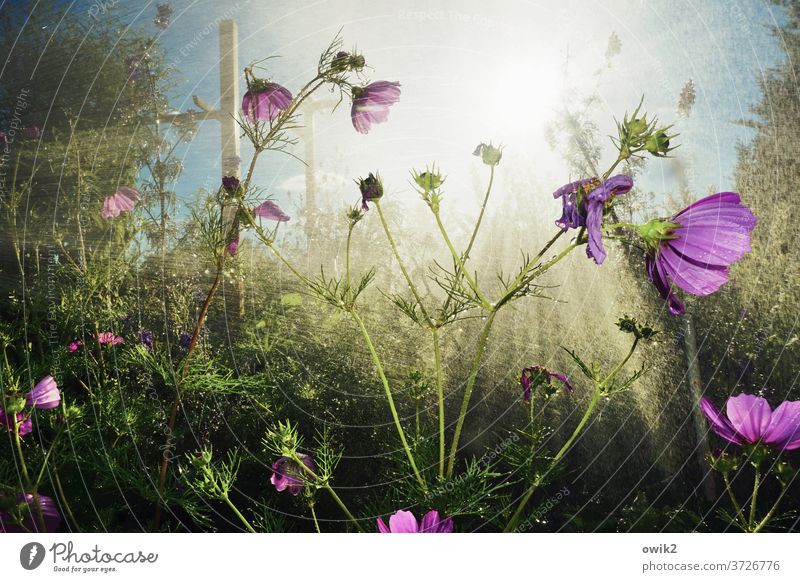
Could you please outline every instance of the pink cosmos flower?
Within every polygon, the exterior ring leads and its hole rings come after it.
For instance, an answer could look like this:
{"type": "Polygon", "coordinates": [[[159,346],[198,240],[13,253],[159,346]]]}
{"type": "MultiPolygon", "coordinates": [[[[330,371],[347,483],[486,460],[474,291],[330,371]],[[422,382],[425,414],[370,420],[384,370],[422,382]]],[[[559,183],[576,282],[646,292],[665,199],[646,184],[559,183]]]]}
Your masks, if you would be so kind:
{"type": "Polygon", "coordinates": [[[31,392],[27,395],[26,400],[27,405],[33,407],[40,409],[50,409],[58,407],[61,401],[61,394],[55,381],[50,374],[40,380],[34,387],[31,392]]]}
{"type": "Polygon", "coordinates": [[[400,82],[376,81],[364,87],[352,87],[352,94],[353,98],[351,112],[351,120],[354,127],[359,133],[365,134],[369,132],[373,124],[379,124],[387,121],[390,107],[400,100],[400,82]]]}
{"type": "Polygon", "coordinates": [[[242,109],[249,122],[254,123],[258,120],[265,121],[275,119],[283,111],[290,107],[293,98],[291,92],[279,84],[258,79],[252,82],[250,89],[243,96],[242,109]]]}
{"type": "Polygon", "coordinates": [[[761,443],[779,451],[794,450],[800,448],[800,401],[785,401],[773,410],[766,399],[753,395],[741,394],[727,400],[725,416],[706,398],[702,398],[700,402],[701,410],[710,423],[713,430],[723,439],[737,445],[761,443]]]}
{"type": "Polygon", "coordinates": [[[256,216],[280,222],[285,222],[290,220],[289,216],[283,212],[281,208],[277,204],[270,200],[268,200],[255,207],[253,211],[256,216]]]}
{"type": "Polygon", "coordinates": [[[117,345],[124,342],[124,338],[121,336],[117,336],[112,332],[103,332],[97,335],[97,342],[100,344],[117,345]]]}
{"type": "Polygon", "coordinates": [[[104,218],[108,219],[119,216],[122,211],[131,212],[141,195],[139,191],[133,188],[125,186],[120,186],[114,194],[105,198],[101,214],[104,218]]]}
{"type": "Polygon", "coordinates": [[[389,517],[389,526],[380,518],[377,519],[377,526],[380,533],[453,533],[453,523],[452,518],[440,519],[438,511],[432,510],[425,514],[419,523],[412,512],[400,510],[389,517]]]}

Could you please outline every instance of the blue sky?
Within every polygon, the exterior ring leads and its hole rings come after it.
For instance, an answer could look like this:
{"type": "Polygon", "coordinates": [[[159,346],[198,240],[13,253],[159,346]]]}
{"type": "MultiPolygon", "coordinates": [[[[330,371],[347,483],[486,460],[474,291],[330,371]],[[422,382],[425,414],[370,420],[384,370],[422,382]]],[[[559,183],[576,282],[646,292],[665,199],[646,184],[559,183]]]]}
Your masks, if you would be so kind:
{"type": "MultiPolygon", "coordinates": [[[[390,192],[402,200],[414,196],[407,186],[408,170],[435,160],[448,175],[450,190],[473,190],[477,161],[469,155],[477,142],[493,140],[506,146],[500,195],[511,181],[530,183],[536,196],[544,196],[571,177],[562,160],[548,148],[542,130],[559,109],[564,89],[580,95],[596,91],[600,99],[593,115],[602,133],[612,133],[613,119],[634,108],[643,94],[647,110],[667,122],[676,121],[682,147],[675,153],[692,191],[701,196],[710,190],[732,189],[736,147],[751,138],[751,130],[736,124],[759,97],[758,78],[783,57],[770,29],[780,17],[778,9],[760,1],[746,3],[654,0],[529,2],[525,1],[349,1],[172,0],[174,15],[171,26],[162,33],[151,25],[157,3],[118,1],[118,11],[125,24],[146,23],[157,34],[180,73],[172,104],[181,109],[191,107],[192,93],[214,102],[218,92],[216,19],[233,18],[240,24],[240,68],[251,61],[278,54],[270,63],[271,78],[295,91],[313,74],[318,55],[340,28],[347,47],[357,46],[371,67],[370,78],[401,81],[404,95],[387,122],[365,136],[357,134],[349,123],[348,107],[316,117],[317,170],[329,179],[327,204],[336,209],[352,204],[357,194],[349,179],[379,168],[390,192]],[[697,101],[690,119],[677,119],[676,106],[681,88],[690,77],[697,87],[697,101]],[[594,72],[604,66],[607,41],[613,31],[622,40],[622,50],[597,84],[594,72]]],[[[175,190],[185,197],[203,185],[215,186],[219,178],[218,127],[208,121],[195,140],[181,150],[186,170],[175,190]]],[[[257,170],[255,181],[290,208],[302,205],[302,165],[288,156],[273,156],[257,170]]],[[[640,187],[666,192],[676,187],[674,162],[653,162],[641,178],[640,187]]],[[[250,154],[243,148],[243,164],[250,154]]]]}

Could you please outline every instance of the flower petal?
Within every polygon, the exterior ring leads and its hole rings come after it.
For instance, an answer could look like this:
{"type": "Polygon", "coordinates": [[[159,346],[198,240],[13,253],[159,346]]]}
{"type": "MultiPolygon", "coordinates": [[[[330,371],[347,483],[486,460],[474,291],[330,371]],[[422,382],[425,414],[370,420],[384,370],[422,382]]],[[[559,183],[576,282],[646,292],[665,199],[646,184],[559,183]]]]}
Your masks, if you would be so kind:
{"type": "Polygon", "coordinates": [[[389,527],[392,533],[419,533],[419,526],[413,513],[403,510],[399,510],[389,518],[389,527]]]}
{"type": "Polygon", "coordinates": [[[424,515],[421,521],[419,529],[420,533],[438,533],[438,529],[440,520],[438,511],[434,510],[431,510],[424,515]]]}
{"type": "Polygon", "coordinates": [[[729,274],[728,268],[708,265],[700,265],[677,253],[669,244],[661,246],[658,253],[660,263],[663,267],[665,273],[677,286],[690,293],[700,296],[705,296],[715,292],[727,281],[729,274]]]}
{"type": "Polygon", "coordinates": [[[381,533],[391,533],[390,529],[389,528],[382,519],[383,518],[377,518],[377,526],[380,534],[381,533]]]}
{"type": "Polygon", "coordinates": [[[700,401],[700,408],[703,413],[711,424],[713,430],[722,438],[734,444],[742,444],[742,440],[736,432],[730,421],[719,412],[710,400],[703,397],[700,401]]]}
{"type": "Polygon", "coordinates": [[[742,394],[728,399],[726,409],[728,417],[734,429],[748,441],[754,443],[760,440],[764,435],[771,419],[771,407],[766,399],[751,394],[742,394]]]}
{"type": "Polygon", "coordinates": [[[797,440],[800,440],[800,401],[785,401],[772,411],[770,421],[763,435],[763,440],[765,444],[772,445],[781,448],[797,440]]]}

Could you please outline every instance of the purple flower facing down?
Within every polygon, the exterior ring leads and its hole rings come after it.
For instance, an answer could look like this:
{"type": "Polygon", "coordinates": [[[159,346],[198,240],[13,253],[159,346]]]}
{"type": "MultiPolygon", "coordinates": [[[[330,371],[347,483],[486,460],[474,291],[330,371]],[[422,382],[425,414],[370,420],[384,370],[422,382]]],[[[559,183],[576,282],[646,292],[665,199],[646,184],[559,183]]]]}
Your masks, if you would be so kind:
{"type": "Polygon", "coordinates": [[[27,395],[26,400],[27,405],[33,407],[40,409],[52,409],[58,407],[61,401],[61,394],[55,381],[50,374],[40,380],[34,387],[31,392],[27,395]]]}
{"type": "Polygon", "coordinates": [[[0,512],[0,533],[24,533],[28,532],[47,533],[53,533],[57,531],[61,522],[61,517],[52,498],[39,494],[38,501],[44,520],[45,531],[42,531],[33,494],[20,494],[16,496],[19,512],[22,522],[21,527],[9,512],[0,512]]]}
{"type": "Polygon", "coordinates": [[[178,343],[181,348],[188,350],[191,344],[192,338],[192,334],[184,331],[179,334],[178,343]]]}
{"type": "MultiPolygon", "coordinates": [[[[280,493],[286,490],[293,495],[298,495],[303,489],[310,476],[296,461],[287,457],[281,457],[274,462],[272,466],[273,473],[271,477],[271,482],[280,493]]],[[[315,465],[312,456],[300,454],[300,457],[307,470],[315,472],[315,465]]]]}
{"type": "Polygon", "coordinates": [[[140,330],[138,336],[138,342],[145,347],[148,352],[152,350],[154,338],[153,332],[148,330],[140,330]]]}
{"type": "Polygon", "coordinates": [[[357,181],[362,198],[362,210],[368,211],[369,209],[367,201],[378,200],[383,197],[383,187],[379,175],[377,176],[370,173],[367,178],[360,179],[357,181]]]}
{"type": "Polygon", "coordinates": [[[124,342],[124,338],[121,336],[117,336],[112,332],[104,332],[96,335],[97,342],[102,345],[117,345],[124,342]]]}
{"type": "Polygon", "coordinates": [[[75,352],[83,345],[83,341],[81,340],[77,340],[70,343],[68,348],[71,353],[75,352]]]}
{"type": "Polygon", "coordinates": [[[254,123],[258,120],[263,121],[275,119],[279,114],[290,106],[293,99],[292,95],[287,89],[276,83],[260,80],[256,80],[251,84],[251,88],[245,93],[242,103],[243,113],[250,122],[254,123]]]}
{"type": "Polygon", "coordinates": [[[223,187],[227,192],[232,193],[236,193],[239,189],[240,185],[240,181],[237,177],[233,176],[224,176],[222,179],[222,183],[223,187]]]}
{"type": "Polygon", "coordinates": [[[9,432],[14,432],[15,428],[15,424],[21,422],[19,426],[19,436],[22,437],[32,432],[32,421],[30,417],[26,417],[21,413],[16,413],[16,422],[13,414],[6,414],[4,410],[0,407],[0,426],[5,426],[9,432]]]}
{"type": "Polygon", "coordinates": [[[387,121],[390,107],[399,101],[401,91],[399,82],[377,81],[363,87],[352,87],[352,93],[353,99],[351,111],[351,120],[354,127],[358,132],[364,134],[368,133],[373,124],[378,124],[387,121]]]}
{"type": "Polygon", "coordinates": [[[413,513],[408,511],[400,510],[390,516],[388,528],[382,518],[377,518],[377,526],[380,533],[453,533],[454,526],[452,518],[441,519],[437,510],[428,511],[418,523],[413,513]]]}
{"type": "Polygon", "coordinates": [[[723,439],[736,445],[761,443],[779,451],[794,450],[800,448],[800,401],[785,401],[773,410],[767,400],[761,397],[747,394],[742,394],[727,399],[725,416],[708,399],[702,398],[700,402],[701,410],[711,424],[713,430],[723,439]]]}
{"type": "Polygon", "coordinates": [[[264,218],[281,222],[286,222],[290,220],[289,216],[283,212],[281,208],[274,202],[268,199],[253,209],[254,215],[264,218]]]}
{"type": "Polygon", "coordinates": [[[141,195],[138,190],[130,187],[123,186],[118,188],[114,195],[107,196],[104,201],[103,208],[101,212],[102,217],[108,219],[116,217],[123,211],[128,212],[132,211],[141,195]]]}
{"type": "Polygon", "coordinates": [[[523,388],[523,397],[525,402],[529,402],[532,395],[532,389],[540,385],[544,384],[551,386],[554,379],[562,383],[569,393],[574,392],[574,388],[569,379],[565,374],[558,372],[551,371],[540,365],[536,365],[522,369],[520,381],[523,388]]]}
{"type": "Polygon", "coordinates": [[[677,315],[684,313],[684,306],[672,290],[673,284],[694,295],[705,296],[717,291],[729,278],[729,266],[740,259],[750,251],[751,233],[757,223],[757,219],[749,208],[741,203],[739,195],[731,192],[723,192],[706,197],[692,204],[667,221],[652,221],[641,227],[640,232],[648,250],[646,257],[647,274],[663,299],[667,301],[670,312],[677,315]]]}
{"type": "Polygon", "coordinates": [[[602,182],[595,178],[580,180],[564,185],[553,193],[553,197],[562,199],[562,217],[555,222],[563,230],[586,227],[588,239],[587,256],[595,261],[599,265],[603,263],[606,257],[606,252],[603,245],[602,224],[604,212],[608,203],[613,197],[627,193],[633,187],[633,182],[630,177],[623,175],[615,175],[602,182]]]}

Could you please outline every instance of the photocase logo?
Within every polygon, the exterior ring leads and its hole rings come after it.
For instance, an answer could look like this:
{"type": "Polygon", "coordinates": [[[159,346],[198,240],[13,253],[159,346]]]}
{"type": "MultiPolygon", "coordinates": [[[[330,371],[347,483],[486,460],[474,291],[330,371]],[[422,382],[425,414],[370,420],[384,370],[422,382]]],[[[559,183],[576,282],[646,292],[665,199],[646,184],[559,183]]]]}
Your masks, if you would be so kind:
{"type": "Polygon", "coordinates": [[[33,570],[41,565],[45,557],[46,552],[44,546],[37,542],[30,542],[23,546],[20,552],[20,562],[23,568],[27,570],[33,570]]]}

